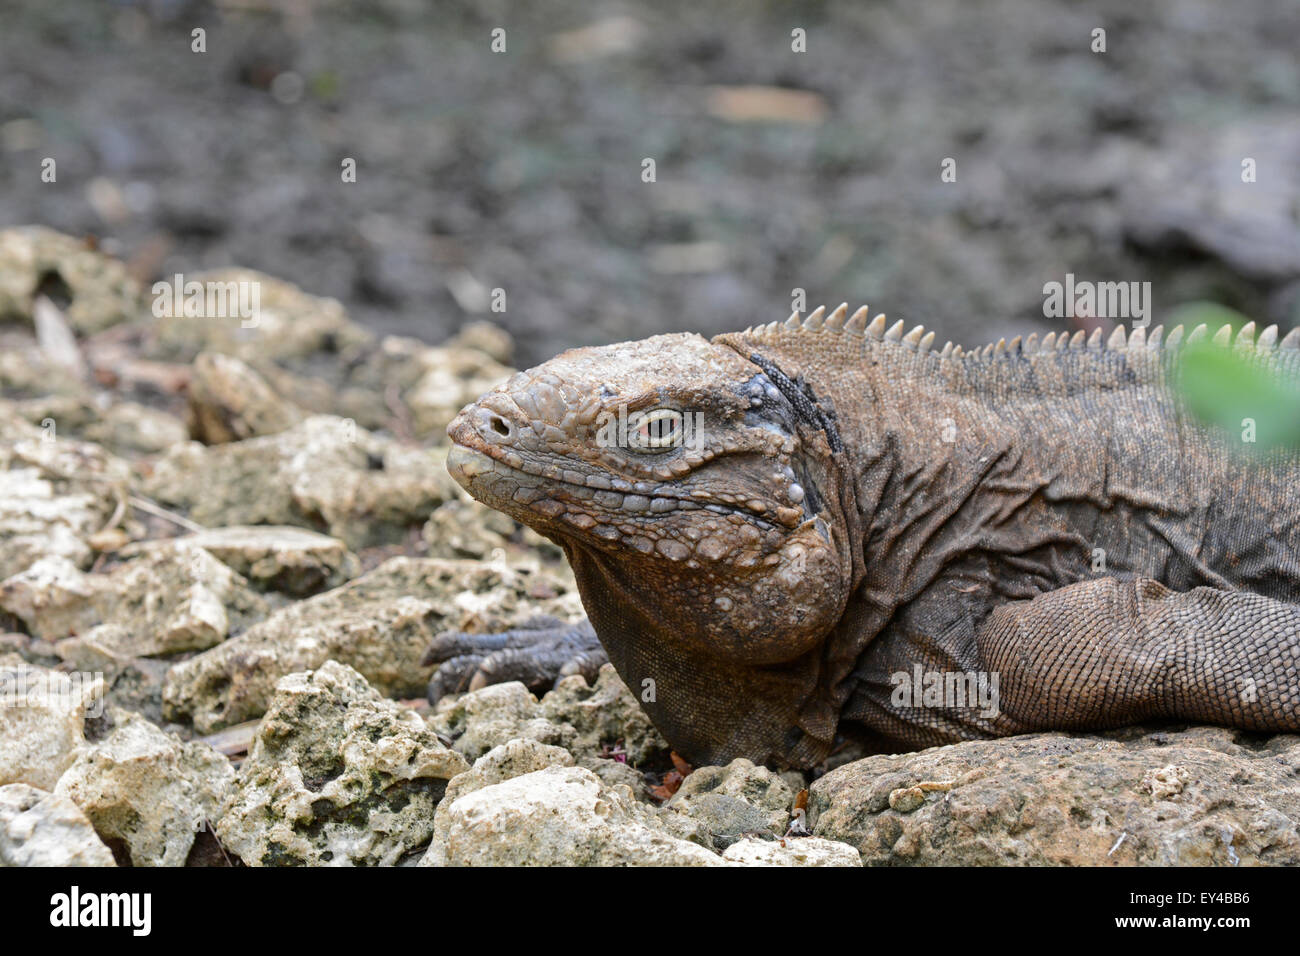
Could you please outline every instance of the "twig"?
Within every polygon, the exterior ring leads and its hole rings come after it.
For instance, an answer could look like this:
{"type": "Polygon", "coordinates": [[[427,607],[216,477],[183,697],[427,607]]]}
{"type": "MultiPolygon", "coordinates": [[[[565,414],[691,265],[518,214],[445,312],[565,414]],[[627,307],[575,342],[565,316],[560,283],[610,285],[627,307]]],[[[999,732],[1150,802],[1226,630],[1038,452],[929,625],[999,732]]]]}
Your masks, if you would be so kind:
{"type": "Polygon", "coordinates": [[[127,498],[131,506],[160,518],[170,521],[187,530],[195,533],[208,530],[202,526],[176,513],[164,508],[136,495],[132,495],[127,498]]]}

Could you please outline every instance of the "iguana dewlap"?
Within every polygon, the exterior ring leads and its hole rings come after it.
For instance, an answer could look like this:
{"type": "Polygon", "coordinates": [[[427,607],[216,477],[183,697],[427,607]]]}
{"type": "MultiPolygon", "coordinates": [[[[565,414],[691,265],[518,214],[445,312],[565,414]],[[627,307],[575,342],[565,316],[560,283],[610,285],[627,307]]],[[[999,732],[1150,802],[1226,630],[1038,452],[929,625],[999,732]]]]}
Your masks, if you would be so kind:
{"type": "MultiPolygon", "coordinates": [[[[721,763],[738,756],[780,765],[810,766],[828,755],[837,733],[858,736],[879,749],[906,749],[1034,730],[1103,728],[1160,718],[1219,723],[1258,731],[1300,731],[1300,480],[1300,452],[1245,455],[1190,417],[1172,390],[1182,331],[1045,338],[965,352],[858,313],[843,308],[709,339],[687,333],[566,352],[485,395],[451,422],[449,470],[473,496],[557,541],[572,564],[590,624],[617,670],[673,747],[696,762],[721,763]],[[995,709],[951,697],[900,694],[899,687],[932,674],[941,688],[975,675],[998,683],[995,709]]],[[[483,636],[454,635],[442,650],[483,680],[548,669],[584,652],[592,630],[578,627],[533,654],[527,635],[483,636]]],[[[1214,337],[1283,377],[1300,379],[1300,332],[1277,344],[1273,326],[1254,339],[1254,325],[1214,337]]]]}

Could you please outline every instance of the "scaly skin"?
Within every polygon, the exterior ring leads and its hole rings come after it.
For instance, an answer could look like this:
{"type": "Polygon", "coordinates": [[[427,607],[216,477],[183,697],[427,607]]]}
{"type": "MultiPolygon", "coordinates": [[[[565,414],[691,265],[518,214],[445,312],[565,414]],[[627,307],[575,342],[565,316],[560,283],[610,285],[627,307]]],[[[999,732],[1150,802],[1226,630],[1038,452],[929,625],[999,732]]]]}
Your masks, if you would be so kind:
{"type": "MultiPolygon", "coordinates": [[[[1187,416],[1170,391],[1182,330],[1101,341],[1029,340],[972,352],[929,349],[932,338],[840,309],[708,340],[687,333],[565,353],[487,394],[452,421],[449,470],[471,494],[558,542],[571,562],[594,633],[659,730],[688,759],[718,764],[736,757],[805,768],[824,758],[841,732],[881,749],[900,749],[1042,729],[1105,728],[1149,718],[1200,720],[1265,731],[1300,731],[1300,604],[1300,455],[1286,450],[1252,458],[1234,452],[1187,416]],[[931,672],[996,674],[1001,700],[998,709],[895,699],[898,673],[931,672]],[[620,411],[668,410],[667,419],[611,444],[605,424],[620,411]],[[653,445],[677,424],[674,412],[701,416],[700,442],[653,445]]],[[[1300,334],[1275,347],[1276,330],[1246,328],[1234,346],[1281,376],[1300,377],[1300,334]]]]}

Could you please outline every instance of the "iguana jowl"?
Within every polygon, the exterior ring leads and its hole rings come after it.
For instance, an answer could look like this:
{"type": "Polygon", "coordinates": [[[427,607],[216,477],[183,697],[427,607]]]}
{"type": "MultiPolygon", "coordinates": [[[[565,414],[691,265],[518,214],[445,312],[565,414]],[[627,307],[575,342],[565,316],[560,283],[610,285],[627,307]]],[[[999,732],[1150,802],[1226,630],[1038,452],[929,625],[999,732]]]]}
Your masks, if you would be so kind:
{"type": "MultiPolygon", "coordinates": [[[[737,757],[806,768],[827,756],[838,733],[857,735],[878,749],[906,749],[1034,730],[1098,729],[1158,718],[1210,722],[1263,731],[1300,731],[1300,585],[1300,452],[1238,455],[1185,411],[1172,388],[1184,331],[1054,336],[963,352],[921,333],[841,308],[712,339],[686,333],[564,353],[483,396],[452,421],[449,470],[472,495],[560,543],[574,570],[591,627],[487,636],[449,635],[434,652],[448,673],[483,681],[553,672],[594,634],[665,738],[692,761],[718,763],[737,757]],[[898,677],[923,673],[998,675],[999,711],[897,697],[898,677]],[[609,422],[621,413],[636,425],[621,441],[609,442],[609,422]],[[678,441],[693,420],[702,424],[697,441],[678,441]]],[[[1300,332],[1276,344],[1277,330],[1214,336],[1281,376],[1300,378],[1300,332]]]]}

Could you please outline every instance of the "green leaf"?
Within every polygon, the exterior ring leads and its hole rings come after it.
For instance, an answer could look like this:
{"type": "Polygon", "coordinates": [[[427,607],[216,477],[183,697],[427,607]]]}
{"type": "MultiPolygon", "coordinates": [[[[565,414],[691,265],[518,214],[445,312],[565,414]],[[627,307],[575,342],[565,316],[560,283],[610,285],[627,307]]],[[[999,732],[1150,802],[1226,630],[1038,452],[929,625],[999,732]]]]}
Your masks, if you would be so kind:
{"type": "Polygon", "coordinates": [[[1278,373],[1250,352],[1245,354],[1213,344],[1212,337],[1223,324],[1231,324],[1235,330],[1247,320],[1239,313],[1210,302],[1181,307],[1171,319],[1171,325],[1181,323],[1190,329],[1204,322],[1212,336],[1182,347],[1174,380],[1185,405],[1195,416],[1208,425],[1222,429],[1231,442],[1240,443],[1243,452],[1264,453],[1280,447],[1300,447],[1300,384],[1278,373]]]}

